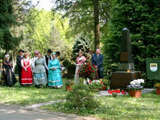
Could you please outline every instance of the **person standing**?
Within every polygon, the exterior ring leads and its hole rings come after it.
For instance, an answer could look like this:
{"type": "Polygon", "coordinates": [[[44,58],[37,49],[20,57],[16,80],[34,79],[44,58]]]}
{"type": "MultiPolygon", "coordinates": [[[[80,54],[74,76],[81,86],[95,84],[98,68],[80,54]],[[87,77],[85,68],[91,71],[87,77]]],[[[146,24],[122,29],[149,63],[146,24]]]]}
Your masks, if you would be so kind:
{"type": "Polygon", "coordinates": [[[48,86],[56,88],[58,88],[62,87],[62,80],[61,75],[60,64],[57,58],[56,57],[55,53],[52,53],[52,60],[49,61],[48,68],[49,69],[48,74],[48,86]]]}
{"type": "Polygon", "coordinates": [[[81,65],[85,63],[86,59],[83,55],[83,53],[84,52],[80,51],[78,52],[78,56],[76,60],[76,67],[74,79],[74,83],[78,84],[79,82],[80,84],[79,78],[79,74],[77,74],[79,69],[81,65]]]}
{"type": "Polygon", "coordinates": [[[17,81],[14,74],[12,70],[12,65],[10,61],[10,57],[7,53],[7,55],[5,55],[5,60],[3,64],[3,71],[4,81],[4,85],[12,87],[10,86],[14,85],[17,81]]]}
{"type": "Polygon", "coordinates": [[[98,69],[98,75],[99,79],[103,78],[103,69],[104,71],[103,66],[103,56],[104,55],[100,54],[100,49],[96,49],[96,54],[93,54],[91,60],[92,64],[96,66],[95,67],[99,68],[98,69]]]}
{"type": "Polygon", "coordinates": [[[33,60],[29,59],[29,54],[30,53],[26,52],[24,54],[24,59],[21,60],[22,69],[21,82],[22,85],[25,85],[29,87],[29,85],[32,85],[33,83],[33,79],[31,67],[32,61],[33,60]]]}
{"type": "Polygon", "coordinates": [[[44,87],[42,86],[47,84],[47,81],[46,70],[44,66],[44,61],[41,57],[41,53],[38,53],[38,57],[35,61],[35,67],[33,71],[34,75],[34,77],[33,77],[35,85],[37,85],[40,89],[40,87],[44,87]]]}
{"type": "Polygon", "coordinates": [[[35,61],[38,57],[39,50],[35,50],[34,55],[34,57],[32,59],[32,71],[34,69],[35,65],[35,61]]]}
{"type": "MultiPolygon", "coordinates": [[[[43,58],[46,71],[47,77],[48,80],[48,69],[49,71],[48,65],[50,60],[52,59],[51,54],[52,53],[51,49],[48,49],[47,53],[48,54],[43,57],[43,58]]],[[[47,87],[48,85],[48,81],[46,85],[47,87]]]]}
{"type": "Polygon", "coordinates": [[[22,70],[21,61],[23,59],[23,55],[24,51],[21,49],[18,51],[19,55],[18,57],[17,55],[17,62],[18,68],[19,78],[19,82],[21,86],[21,74],[22,70]]]}

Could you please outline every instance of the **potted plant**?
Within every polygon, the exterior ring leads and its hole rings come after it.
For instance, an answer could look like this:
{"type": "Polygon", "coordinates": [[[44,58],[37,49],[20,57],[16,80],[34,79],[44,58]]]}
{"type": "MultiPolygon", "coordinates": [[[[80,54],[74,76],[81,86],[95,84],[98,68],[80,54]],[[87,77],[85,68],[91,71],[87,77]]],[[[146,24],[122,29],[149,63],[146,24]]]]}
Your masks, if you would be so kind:
{"type": "Polygon", "coordinates": [[[100,82],[104,83],[103,84],[102,88],[100,89],[103,90],[107,90],[110,86],[110,81],[106,79],[100,79],[100,82]]]}
{"type": "Polygon", "coordinates": [[[71,87],[74,83],[74,82],[70,80],[67,80],[65,81],[66,91],[72,91],[72,87],[71,87]]]}
{"type": "Polygon", "coordinates": [[[160,95],[160,83],[157,82],[155,85],[157,95],[160,95]]]}
{"type": "Polygon", "coordinates": [[[90,80],[89,88],[95,91],[98,91],[102,88],[103,84],[102,82],[93,82],[95,81],[91,82],[90,80]]]}
{"type": "Polygon", "coordinates": [[[131,84],[127,86],[127,88],[128,92],[131,97],[137,97],[135,98],[141,97],[141,92],[145,83],[143,79],[136,79],[138,80],[134,80],[129,83],[131,84]]]}

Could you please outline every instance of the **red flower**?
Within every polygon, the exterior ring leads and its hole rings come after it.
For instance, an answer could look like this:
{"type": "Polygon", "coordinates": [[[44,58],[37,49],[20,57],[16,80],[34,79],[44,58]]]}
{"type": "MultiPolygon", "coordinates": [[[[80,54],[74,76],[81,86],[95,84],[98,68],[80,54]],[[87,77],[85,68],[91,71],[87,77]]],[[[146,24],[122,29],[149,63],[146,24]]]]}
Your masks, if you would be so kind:
{"type": "Polygon", "coordinates": [[[100,83],[103,84],[103,82],[100,83]]]}
{"type": "Polygon", "coordinates": [[[89,83],[92,83],[92,81],[89,81],[89,83]]]}

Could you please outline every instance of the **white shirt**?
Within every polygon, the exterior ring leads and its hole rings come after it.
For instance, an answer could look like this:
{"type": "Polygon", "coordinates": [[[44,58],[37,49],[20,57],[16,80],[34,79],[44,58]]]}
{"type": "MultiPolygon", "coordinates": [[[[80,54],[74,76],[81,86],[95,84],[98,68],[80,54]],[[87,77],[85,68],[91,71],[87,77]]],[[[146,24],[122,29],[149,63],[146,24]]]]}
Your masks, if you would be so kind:
{"type": "Polygon", "coordinates": [[[27,59],[25,58],[21,60],[21,66],[24,67],[23,61],[24,62],[25,61],[29,61],[29,65],[27,67],[31,65],[32,64],[32,60],[28,58],[27,59]]]}
{"type": "Polygon", "coordinates": [[[32,60],[32,70],[35,66],[35,60],[39,57],[33,57],[32,60]]]}

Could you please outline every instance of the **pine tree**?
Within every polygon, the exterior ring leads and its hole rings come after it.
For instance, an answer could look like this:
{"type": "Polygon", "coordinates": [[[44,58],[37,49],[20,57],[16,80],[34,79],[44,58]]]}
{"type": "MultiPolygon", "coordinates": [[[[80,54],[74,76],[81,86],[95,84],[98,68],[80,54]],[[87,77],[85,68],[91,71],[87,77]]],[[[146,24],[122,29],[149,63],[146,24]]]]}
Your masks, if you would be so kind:
{"type": "Polygon", "coordinates": [[[74,55],[73,59],[75,60],[78,55],[78,52],[81,51],[83,52],[85,56],[89,54],[90,52],[90,45],[88,40],[83,38],[84,37],[79,37],[75,42],[73,48],[73,55],[74,55]]]}
{"type": "Polygon", "coordinates": [[[160,7],[160,1],[156,0],[115,0],[114,4],[113,2],[112,17],[107,31],[108,37],[103,39],[104,44],[105,62],[104,61],[106,68],[109,72],[115,71],[117,69],[117,65],[120,59],[119,60],[120,54],[120,46],[122,31],[123,28],[126,27],[129,29],[131,34],[132,48],[133,59],[135,64],[136,70],[139,70],[146,74],[146,58],[150,57],[151,58],[159,57],[160,55],[160,45],[159,47],[160,41],[160,13],[159,15],[160,7]]]}

